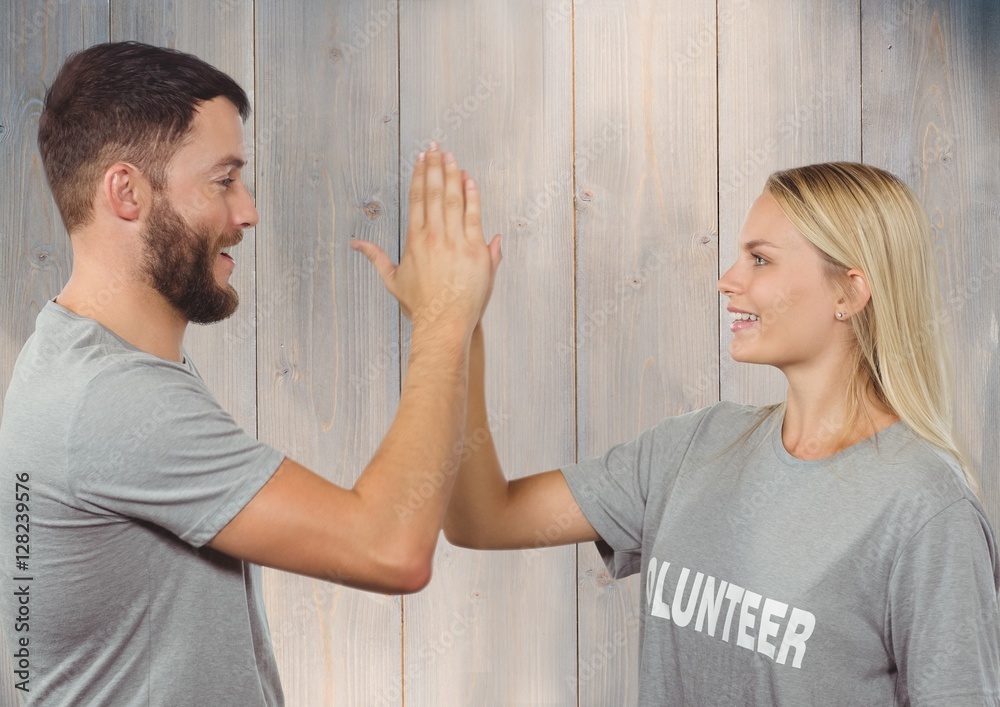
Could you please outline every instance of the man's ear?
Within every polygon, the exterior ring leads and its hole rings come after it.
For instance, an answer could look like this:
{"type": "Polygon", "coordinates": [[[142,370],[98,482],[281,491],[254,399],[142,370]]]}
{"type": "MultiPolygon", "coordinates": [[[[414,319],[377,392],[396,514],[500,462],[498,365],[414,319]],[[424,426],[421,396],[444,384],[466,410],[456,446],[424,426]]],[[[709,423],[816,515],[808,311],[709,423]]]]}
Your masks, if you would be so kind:
{"type": "Polygon", "coordinates": [[[147,208],[150,202],[150,186],[149,181],[142,172],[134,165],[128,163],[120,162],[113,165],[105,172],[102,184],[102,195],[111,212],[123,220],[132,221],[138,220],[143,210],[147,208]]]}

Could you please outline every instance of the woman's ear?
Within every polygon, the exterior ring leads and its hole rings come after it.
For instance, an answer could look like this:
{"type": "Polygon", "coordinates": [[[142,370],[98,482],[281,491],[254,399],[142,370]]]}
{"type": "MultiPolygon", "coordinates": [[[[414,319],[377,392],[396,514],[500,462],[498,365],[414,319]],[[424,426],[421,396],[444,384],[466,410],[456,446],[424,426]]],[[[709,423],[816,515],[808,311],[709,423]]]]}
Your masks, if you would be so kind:
{"type": "Polygon", "coordinates": [[[867,278],[861,270],[856,268],[852,268],[846,272],[847,284],[847,288],[850,298],[845,297],[838,301],[838,306],[850,313],[852,316],[863,310],[871,298],[871,292],[867,278]]]}
{"type": "Polygon", "coordinates": [[[102,185],[102,195],[110,211],[123,220],[132,221],[138,220],[148,201],[147,195],[149,188],[149,182],[138,168],[131,164],[120,162],[111,166],[105,173],[102,185]]]}

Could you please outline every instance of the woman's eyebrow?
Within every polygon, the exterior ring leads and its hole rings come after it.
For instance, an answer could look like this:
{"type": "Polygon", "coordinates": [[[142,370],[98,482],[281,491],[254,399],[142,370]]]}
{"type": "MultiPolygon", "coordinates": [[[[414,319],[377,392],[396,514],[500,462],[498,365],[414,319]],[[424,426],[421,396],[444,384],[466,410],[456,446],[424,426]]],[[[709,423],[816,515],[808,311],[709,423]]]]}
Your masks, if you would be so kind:
{"type": "Polygon", "coordinates": [[[742,249],[747,251],[756,249],[760,247],[768,247],[777,249],[780,247],[771,242],[763,239],[753,239],[742,244],[742,249]]]}

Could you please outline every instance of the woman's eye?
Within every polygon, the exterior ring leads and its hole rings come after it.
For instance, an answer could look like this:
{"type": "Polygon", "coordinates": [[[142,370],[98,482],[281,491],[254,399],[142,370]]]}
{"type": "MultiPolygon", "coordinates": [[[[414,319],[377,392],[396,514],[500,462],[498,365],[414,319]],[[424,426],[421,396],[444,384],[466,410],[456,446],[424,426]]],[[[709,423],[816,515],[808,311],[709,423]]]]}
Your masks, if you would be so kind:
{"type": "Polygon", "coordinates": [[[752,257],[754,261],[755,265],[765,265],[768,263],[767,262],[763,257],[754,255],[752,257]]]}
{"type": "Polygon", "coordinates": [[[226,178],[218,182],[224,187],[229,187],[235,180],[232,178],[226,178]]]}

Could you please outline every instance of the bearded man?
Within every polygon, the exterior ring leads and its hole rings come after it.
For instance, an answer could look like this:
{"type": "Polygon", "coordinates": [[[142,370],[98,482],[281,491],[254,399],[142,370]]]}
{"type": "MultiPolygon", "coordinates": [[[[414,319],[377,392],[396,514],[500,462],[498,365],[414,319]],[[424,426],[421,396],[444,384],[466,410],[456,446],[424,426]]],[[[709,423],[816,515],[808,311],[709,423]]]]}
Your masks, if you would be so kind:
{"type": "Polygon", "coordinates": [[[50,89],[39,122],[39,147],[50,188],[73,244],[73,271],[63,290],[45,304],[16,364],[0,424],[0,513],[25,531],[0,533],[0,579],[5,587],[0,603],[9,650],[30,665],[17,680],[27,705],[282,705],[283,699],[263,608],[258,564],[384,593],[414,592],[426,585],[454,476],[440,470],[455,467],[463,439],[470,339],[488,299],[500,256],[497,238],[488,247],[482,236],[478,188],[436,144],[415,163],[405,252],[398,268],[373,243],[352,244],[369,257],[414,325],[410,359],[397,414],[378,451],[351,489],[338,487],[240,429],[207,389],[182,344],[188,322],[211,323],[232,315],[240,300],[228,280],[236,266],[230,251],[259,217],[240,175],[246,161],[242,126],[250,111],[246,94],[231,78],[192,55],[136,43],[111,43],[92,47],[68,58],[50,89]],[[405,505],[417,490],[426,501],[415,509],[405,505]]]}

